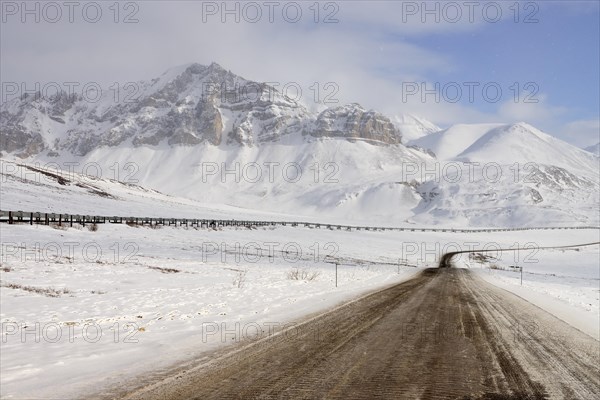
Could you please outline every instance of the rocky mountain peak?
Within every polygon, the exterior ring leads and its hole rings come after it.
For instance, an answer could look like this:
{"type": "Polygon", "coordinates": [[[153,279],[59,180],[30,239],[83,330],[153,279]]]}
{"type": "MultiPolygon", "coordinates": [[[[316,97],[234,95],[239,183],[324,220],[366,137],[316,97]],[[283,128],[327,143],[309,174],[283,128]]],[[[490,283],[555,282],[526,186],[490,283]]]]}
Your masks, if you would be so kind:
{"type": "Polygon", "coordinates": [[[101,146],[111,147],[128,144],[134,147],[155,146],[159,144],[192,146],[205,142],[215,145],[226,143],[253,146],[280,140],[286,136],[295,135],[301,139],[307,136],[344,138],[351,141],[362,140],[381,145],[401,144],[401,133],[388,117],[373,110],[367,110],[357,102],[328,109],[317,115],[310,112],[301,104],[284,96],[280,92],[264,83],[247,80],[213,62],[209,65],[194,63],[172,68],[153,80],[136,82],[136,97],[115,101],[107,89],[100,101],[91,102],[80,96],[63,93],[47,99],[36,99],[31,96],[11,100],[0,107],[2,138],[0,142],[0,150],[26,158],[44,151],[54,155],[66,152],[81,156],[101,146]]]}
{"type": "Polygon", "coordinates": [[[322,112],[318,117],[315,124],[315,128],[311,133],[312,136],[319,137],[341,137],[354,140],[363,140],[378,144],[397,144],[401,143],[401,134],[399,130],[392,122],[389,118],[373,110],[367,110],[357,103],[352,103],[347,105],[330,108],[322,112]]]}

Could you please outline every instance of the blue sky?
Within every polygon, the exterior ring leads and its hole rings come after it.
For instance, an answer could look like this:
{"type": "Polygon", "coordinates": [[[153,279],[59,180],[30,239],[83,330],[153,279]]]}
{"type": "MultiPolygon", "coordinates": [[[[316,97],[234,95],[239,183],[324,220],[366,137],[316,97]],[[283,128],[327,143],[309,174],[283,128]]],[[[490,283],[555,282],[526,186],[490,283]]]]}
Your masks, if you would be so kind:
{"type": "MultiPolygon", "coordinates": [[[[313,1],[299,2],[304,15],[296,24],[283,19],[281,9],[286,3],[281,1],[273,22],[267,21],[267,10],[263,8],[263,17],[256,23],[242,19],[237,23],[229,16],[223,23],[221,14],[207,15],[204,8],[209,3],[220,6],[222,2],[164,1],[134,1],[138,8],[134,24],[114,23],[109,8],[112,2],[102,2],[105,16],[97,23],[88,23],[79,17],[73,24],[63,19],[55,23],[23,21],[11,15],[0,26],[0,77],[3,82],[97,82],[104,85],[155,78],[171,67],[192,62],[208,64],[214,61],[247,79],[276,83],[281,87],[292,81],[304,89],[300,100],[316,110],[325,106],[318,102],[326,94],[325,85],[333,81],[337,88],[334,98],[340,103],[357,102],[391,116],[408,113],[421,116],[443,127],[456,123],[507,122],[524,121],[578,146],[586,146],[599,142],[600,81],[599,40],[600,1],[522,1],[518,3],[519,21],[514,21],[515,0],[492,2],[503,9],[503,18],[497,23],[486,22],[482,11],[490,2],[477,2],[473,20],[469,19],[465,1],[455,1],[463,14],[455,23],[437,22],[429,15],[423,22],[421,11],[410,13],[410,7],[422,7],[423,1],[355,1],[319,2],[319,22],[314,22],[313,1]],[[440,87],[455,82],[465,90],[458,102],[422,100],[419,94],[407,97],[406,84],[421,83],[433,88],[437,82],[440,87]],[[495,83],[504,91],[498,103],[486,102],[480,87],[475,89],[474,103],[470,103],[464,82],[495,83]],[[515,81],[522,96],[527,94],[525,83],[533,82],[538,91],[534,98],[540,102],[524,104],[523,97],[514,102],[515,81]],[[324,23],[323,18],[333,11],[338,23],[324,23]],[[524,17],[532,12],[538,23],[524,23],[524,17]],[[317,99],[311,89],[317,82],[321,96],[317,99]]],[[[452,2],[427,1],[426,6],[442,9],[452,2]]]]}
{"type": "MultiPolygon", "coordinates": [[[[582,7],[577,10],[559,2],[540,3],[539,11],[535,13],[536,23],[515,23],[511,17],[494,24],[486,24],[474,32],[430,34],[408,39],[413,43],[444,55],[452,61],[456,69],[452,71],[434,71],[430,79],[442,81],[460,81],[471,80],[483,82],[494,81],[501,82],[503,88],[507,88],[514,82],[534,82],[542,93],[546,93],[548,101],[569,108],[569,117],[578,119],[597,118],[600,105],[599,100],[600,40],[598,3],[590,2],[589,7],[582,7]]],[[[484,101],[477,105],[487,111],[493,111],[494,105],[484,101]]],[[[534,12],[532,8],[522,11],[521,18],[525,17],[525,11],[534,12]]]]}

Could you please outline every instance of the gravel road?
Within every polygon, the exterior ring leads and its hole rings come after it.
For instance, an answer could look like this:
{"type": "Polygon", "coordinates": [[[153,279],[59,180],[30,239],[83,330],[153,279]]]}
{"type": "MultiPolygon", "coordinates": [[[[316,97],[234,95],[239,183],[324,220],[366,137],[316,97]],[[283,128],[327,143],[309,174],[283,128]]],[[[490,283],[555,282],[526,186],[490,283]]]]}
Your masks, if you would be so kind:
{"type": "Polygon", "coordinates": [[[284,333],[177,373],[125,396],[129,399],[324,399],[600,399],[600,349],[599,342],[519,297],[485,282],[467,270],[454,268],[430,268],[412,279],[349,303],[284,333]]]}

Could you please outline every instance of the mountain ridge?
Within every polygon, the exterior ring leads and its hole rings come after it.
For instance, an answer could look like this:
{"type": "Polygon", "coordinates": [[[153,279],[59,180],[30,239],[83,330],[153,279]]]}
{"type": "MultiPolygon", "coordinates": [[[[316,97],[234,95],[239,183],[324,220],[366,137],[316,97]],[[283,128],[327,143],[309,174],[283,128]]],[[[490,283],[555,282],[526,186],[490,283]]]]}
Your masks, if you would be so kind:
{"type": "Polygon", "coordinates": [[[205,66],[194,62],[169,69],[160,76],[149,81],[140,81],[131,86],[137,97],[113,100],[110,91],[103,91],[100,100],[90,103],[82,95],[60,92],[48,98],[32,95],[10,100],[0,106],[2,137],[0,141],[0,151],[26,158],[47,151],[51,154],[66,152],[81,156],[100,146],[114,147],[128,141],[134,147],[147,145],[155,146],[164,141],[169,145],[196,145],[205,141],[216,146],[224,142],[250,146],[276,141],[288,135],[320,137],[341,137],[351,140],[368,140],[374,143],[397,144],[402,142],[402,134],[396,125],[386,116],[374,110],[366,110],[357,103],[328,108],[317,114],[311,112],[302,104],[285,96],[269,85],[244,79],[215,63],[205,66]]]}

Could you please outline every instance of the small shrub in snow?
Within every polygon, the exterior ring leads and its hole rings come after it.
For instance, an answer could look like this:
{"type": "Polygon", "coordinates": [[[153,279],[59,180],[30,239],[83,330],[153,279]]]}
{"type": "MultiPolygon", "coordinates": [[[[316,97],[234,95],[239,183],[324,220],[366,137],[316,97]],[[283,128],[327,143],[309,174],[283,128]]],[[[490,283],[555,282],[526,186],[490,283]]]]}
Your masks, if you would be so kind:
{"type": "Polygon", "coordinates": [[[56,289],[52,287],[44,288],[29,286],[18,284],[11,283],[9,284],[4,284],[1,286],[13,289],[18,289],[26,291],[43,295],[49,297],[59,297],[63,294],[68,294],[73,292],[65,288],[61,289],[56,289]]]}
{"type": "Polygon", "coordinates": [[[295,268],[293,269],[287,273],[287,278],[291,280],[296,280],[311,281],[315,280],[319,275],[320,277],[320,271],[312,271],[308,269],[303,269],[295,268]]]}
{"type": "Polygon", "coordinates": [[[247,270],[238,270],[233,280],[233,285],[238,288],[243,288],[245,284],[246,280],[247,270]]]}
{"type": "Polygon", "coordinates": [[[170,273],[177,273],[181,272],[180,270],[172,268],[168,268],[152,266],[148,266],[149,269],[157,270],[163,273],[169,274],[170,273]]]}
{"type": "Polygon", "coordinates": [[[290,280],[299,280],[299,271],[296,267],[295,269],[293,269],[287,273],[287,278],[290,280]]]}

